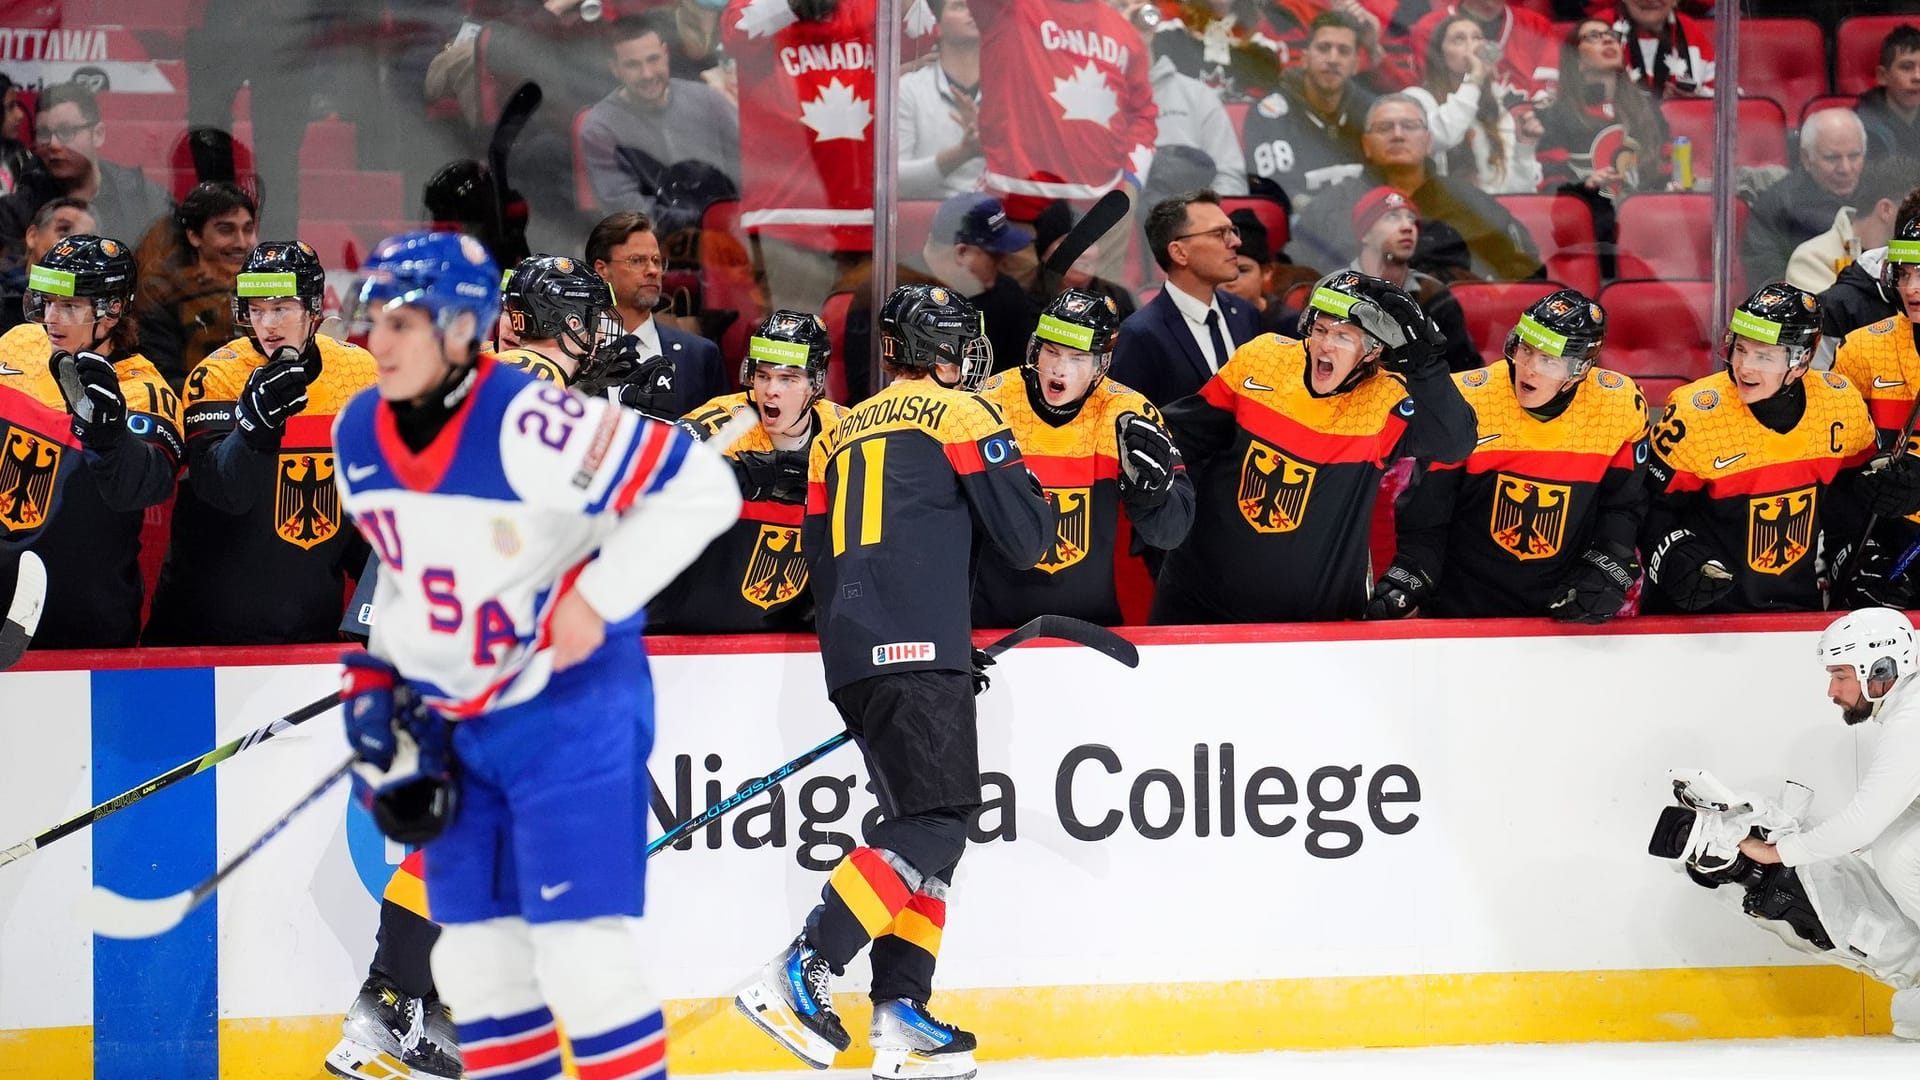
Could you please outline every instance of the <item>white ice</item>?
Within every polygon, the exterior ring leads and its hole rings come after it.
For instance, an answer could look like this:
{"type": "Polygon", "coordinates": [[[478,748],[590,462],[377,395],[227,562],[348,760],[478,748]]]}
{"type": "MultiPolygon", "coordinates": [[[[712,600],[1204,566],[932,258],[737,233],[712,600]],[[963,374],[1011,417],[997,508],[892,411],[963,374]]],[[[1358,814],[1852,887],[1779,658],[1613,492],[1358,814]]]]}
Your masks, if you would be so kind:
{"type": "MultiPolygon", "coordinates": [[[[1920,1045],[1882,1036],[1641,1043],[1593,1043],[1288,1052],[1258,1054],[981,1063],[978,1080],[1313,1080],[1375,1078],[1426,1080],[1433,1078],[1545,1077],[1719,1080],[1800,1080],[1821,1076],[1920,1076],[1920,1045]]],[[[730,1074],[739,1080],[867,1080],[865,1070],[803,1071],[730,1074]]]]}

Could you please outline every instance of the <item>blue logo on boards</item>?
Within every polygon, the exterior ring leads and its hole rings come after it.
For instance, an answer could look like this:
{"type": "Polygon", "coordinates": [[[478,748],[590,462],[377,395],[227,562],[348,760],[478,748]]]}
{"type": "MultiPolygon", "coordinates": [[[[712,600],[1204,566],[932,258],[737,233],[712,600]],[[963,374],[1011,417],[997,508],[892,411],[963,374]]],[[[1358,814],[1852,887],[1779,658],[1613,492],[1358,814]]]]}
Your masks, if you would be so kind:
{"type": "Polygon", "coordinates": [[[356,873],[369,895],[377,901],[383,896],[390,878],[402,860],[412,849],[389,840],[380,832],[369,811],[362,806],[357,798],[348,798],[346,814],[346,831],[349,853],[356,873]]]}

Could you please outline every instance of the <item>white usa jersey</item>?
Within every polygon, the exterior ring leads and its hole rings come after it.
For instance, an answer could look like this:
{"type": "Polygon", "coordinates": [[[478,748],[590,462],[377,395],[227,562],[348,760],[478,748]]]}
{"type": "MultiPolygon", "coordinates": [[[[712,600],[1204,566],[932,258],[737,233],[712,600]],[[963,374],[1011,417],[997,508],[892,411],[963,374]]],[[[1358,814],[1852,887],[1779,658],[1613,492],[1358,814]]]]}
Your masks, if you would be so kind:
{"type": "Polygon", "coordinates": [[[416,455],[402,442],[393,412],[371,388],[355,397],[335,420],[336,480],[344,507],[373,547],[381,563],[369,651],[393,664],[430,705],[452,718],[470,717],[526,701],[539,693],[550,677],[550,624],[557,601],[573,589],[607,622],[608,634],[639,629],[645,604],[736,519],[740,505],[736,481],[720,457],[671,424],[656,423],[603,399],[590,399],[482,358],[465,401],[431,443],[416,455]]]}

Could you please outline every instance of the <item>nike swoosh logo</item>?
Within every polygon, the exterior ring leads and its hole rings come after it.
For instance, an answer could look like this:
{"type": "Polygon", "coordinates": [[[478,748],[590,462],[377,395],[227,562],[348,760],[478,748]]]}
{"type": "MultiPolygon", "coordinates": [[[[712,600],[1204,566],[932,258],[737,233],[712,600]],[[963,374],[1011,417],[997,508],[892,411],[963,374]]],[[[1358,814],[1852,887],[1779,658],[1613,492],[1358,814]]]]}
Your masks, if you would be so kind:
{"type": "Polygon", "coordinates": [[[1501,437],[1500,433],[1484,436],[1477,438],[1476,445],[1484,445],[1501,437]]]}
{"type": "Polygon", "coordinates": [[[1250,377],[1246,377],[1243,382],[1243,387],[1248,390],[1257,391],[1270,392],[1275,388],[1258,383],[1250,377]]]}
{"type": "Polygon", "coordinates": [[[1721,458],[1716,456],[1713,462],[1715,469],[1724,469],[1746,457],[1746,453],[1740,453],[1727,458],[1721,458]]]}
{"type": "Polygon", "coordinates": [[[347,476],[350,482],[356,483],[365,479],[378,471],[378,465],[369,464],[361,466],[350,466],[347,470],[347,476]]]}
{"type": "Polygon", "coordinates": [[[554,885],[540,885],[539,891],[542,901],[550,902],[571,889],[572,885],[571,880],[554,885]]]}
{"type": "MultiPolygon", "coordinates": [[[[1905,385],[1905,380],[1887,380],[1877,375],[1873,378],[1873,387],[1877,389],[1893,388],[1905,385]]],[[[0,373],[4,373],[4,369],[0,369],[0,373]]]]}
{"type": "Polygon", "coordinates": [[[25,374],[23,370],[12,368],[4,363],[0,363],[0,376],[15,375],[25,374]]]}

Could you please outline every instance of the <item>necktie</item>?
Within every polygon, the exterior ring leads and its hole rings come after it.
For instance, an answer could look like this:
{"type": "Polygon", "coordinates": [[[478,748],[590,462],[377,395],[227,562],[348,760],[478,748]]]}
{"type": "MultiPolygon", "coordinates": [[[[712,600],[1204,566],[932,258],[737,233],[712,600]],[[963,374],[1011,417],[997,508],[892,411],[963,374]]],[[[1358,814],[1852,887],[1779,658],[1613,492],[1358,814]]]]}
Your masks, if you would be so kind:
{"type": "Polygon", "coordinates": [[[1205,323],[1209,333],[1213,352],[1212,370],[1218,371],[1231,356],[1220,325],[1219,312],[1216,308],[1208,312],[1205,323]]]}

